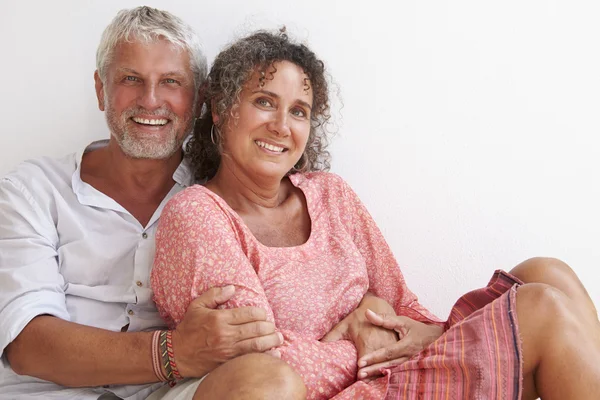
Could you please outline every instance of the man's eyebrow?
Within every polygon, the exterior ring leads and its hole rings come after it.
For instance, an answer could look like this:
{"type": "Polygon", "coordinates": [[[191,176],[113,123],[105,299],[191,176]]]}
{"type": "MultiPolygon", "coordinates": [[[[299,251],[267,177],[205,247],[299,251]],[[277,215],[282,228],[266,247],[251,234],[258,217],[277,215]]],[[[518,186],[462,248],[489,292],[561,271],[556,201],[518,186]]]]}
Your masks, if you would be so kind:
{"type": "Polygon", "coordinates": [[[123,72],[130,73],[136,75],[141,75],[138,72],[133,69],[125,67],[121,67],[116,70],[119,72],[123,72]]]}
{"type": "Polygon", "coordinates": [[[165,77],[166,76],[178,76],[185,77],[187,74],[182,70],[173,70],[175,71],[170,71],[162,74],[161,76],[165,77]]]}
{"type": "MultiPolygon", "coordinates": [[[[174,70],[161,74],[161,77],[174,76],[181,77],[185,77],[186,75],[185,71],[181,70],[174,70]]],[[[121,67],[117,69],[117,71],[123,73],[128,73],[134,75],[141,75],[140,73],[135,70],[131,68],[125,67],[121,67]]]]}
{"type": "MultiPolygon", "coordinates": [[[[279,100],[280,96],[273,92],[267,90],[261,89],[257,89],[259,90],[255,90],[251,93],[263,93],[270,96],[275,98],[279,100]]],[[[308,103],[300,99],[296,99],[296,102],[302,105],[310,110],[312,110],[312,106],[308,103]]]]}

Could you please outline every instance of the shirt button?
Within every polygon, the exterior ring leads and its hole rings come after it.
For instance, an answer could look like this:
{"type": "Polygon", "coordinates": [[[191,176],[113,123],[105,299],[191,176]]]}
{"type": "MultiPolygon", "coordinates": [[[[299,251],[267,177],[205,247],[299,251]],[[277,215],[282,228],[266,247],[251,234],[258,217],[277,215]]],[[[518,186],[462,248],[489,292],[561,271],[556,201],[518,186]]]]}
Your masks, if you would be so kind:
{"type": "Polygon", "coordinates": [[[142,236],[145,240],[148,236],[149,235],[145,232],[143,232],[142,236]]]}
{"type": "Polygon", "coordinates": [[[140,281],[137,281],[136,284],[138,287],[142,287],[143,285],[144,284],[140,281]]]}
{"type": "Polygon", "coordinates": [[[129,310],[128,313],[130,315],[134,315],[134,311],[133,310],[129,310]]]}

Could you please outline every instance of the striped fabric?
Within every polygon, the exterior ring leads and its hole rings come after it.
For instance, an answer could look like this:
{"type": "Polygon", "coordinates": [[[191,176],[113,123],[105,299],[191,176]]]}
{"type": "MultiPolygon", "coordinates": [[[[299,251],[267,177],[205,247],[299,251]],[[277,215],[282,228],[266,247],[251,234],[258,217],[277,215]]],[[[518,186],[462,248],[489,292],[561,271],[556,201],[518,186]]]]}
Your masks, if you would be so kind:
{"type": "Polygon", "coordinates": [[[487,287],[467,293],[458,300],[452,309],[446,327],[446,332],[436,341],[410,360],[388,372],[388,388],[386,399],[402,400],[415,399],[423,400],[520,399],[522,391],[522,355],[516,313],[516,289],[522,282],[517,278],[501,270],[495,272],[487,287]]]}

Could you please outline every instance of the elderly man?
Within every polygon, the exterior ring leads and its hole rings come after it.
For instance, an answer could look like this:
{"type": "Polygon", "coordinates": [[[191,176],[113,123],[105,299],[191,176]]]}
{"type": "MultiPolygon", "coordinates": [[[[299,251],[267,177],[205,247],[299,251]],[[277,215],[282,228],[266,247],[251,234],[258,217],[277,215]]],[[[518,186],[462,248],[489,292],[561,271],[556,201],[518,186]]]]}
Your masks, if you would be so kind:
{"type": "Polygon", "coordinates": [[[203,398],[265,398],[259,393],[270,393],[279,398],[302,398],[304,387],[298,376],[283,362],[264,352],[281,344],[281,337],[260,309],[215,310],[217,305],[228,300],[234,293],[234,287],[212,289],[192,303],[183,322],[173,334],[170,349],[180,375],[192,378],[208,375],[207,379],[180,382],[171,389],[163,383],[169,368],[163,364],[156,332],[163,324],[152,301],[148,280],[154,255],[154,237],[160,213],[168,199],[194,181],[181,147],[200,111],[207,64],[193,29],[169,13],[145,7],[121,11],[105,30],[97,54],[97,70],[94,75],[99,108],[105,112],[111,139],[92,143],[80,153],[56,160],[46,158],[23,163],[0,181],[0,350],[3,359],[0,374],[0,399],[88,399],[145,399],[152,393],[153,398],[193,398],[195,391],[203,398]],[[260,370],[251,367],[260,362],[260,370]]]}

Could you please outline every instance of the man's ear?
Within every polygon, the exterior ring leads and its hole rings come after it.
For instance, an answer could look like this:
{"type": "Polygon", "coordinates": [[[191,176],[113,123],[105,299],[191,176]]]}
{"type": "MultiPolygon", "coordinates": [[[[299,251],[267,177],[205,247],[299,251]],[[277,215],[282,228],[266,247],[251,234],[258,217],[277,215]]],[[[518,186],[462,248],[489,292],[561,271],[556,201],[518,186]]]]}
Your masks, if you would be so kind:
{"type": "Polygon", "coordinates": [[[98,106],[100,110],[101,111],[105,111],[104,87],[104,84],[101,79],[97,70],[96,70],[94,74],[95,86],[96,93],[98,102],[98,106]]]}

